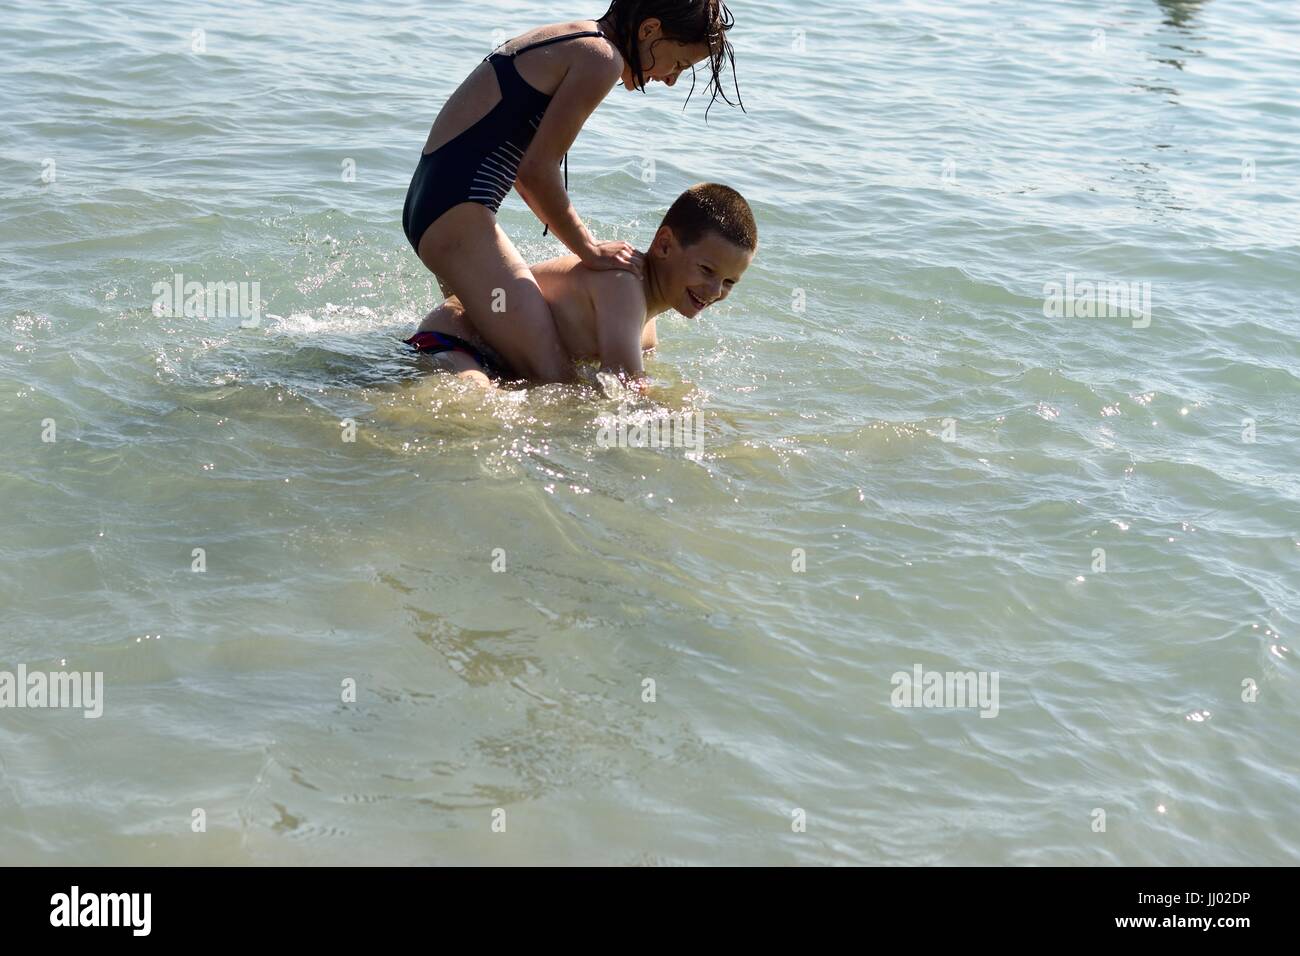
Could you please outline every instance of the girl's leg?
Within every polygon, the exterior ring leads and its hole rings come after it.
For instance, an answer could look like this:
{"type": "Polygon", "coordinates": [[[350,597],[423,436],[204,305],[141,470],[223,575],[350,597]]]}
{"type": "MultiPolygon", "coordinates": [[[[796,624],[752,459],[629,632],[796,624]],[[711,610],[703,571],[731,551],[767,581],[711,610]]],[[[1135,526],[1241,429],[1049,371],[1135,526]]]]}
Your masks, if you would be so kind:
{"type": "Polygon", "coordinates": [[[573,380],[574,368],[559,339],[551,312],[533,275],[511,241],[499,227],[491,210],[477,203],[462,203],[441,216],[421,237],[419,252],[422,262],[459,298],[477,334],[510,364],[516,372],[538,382],[564,382],[573,380]]]}

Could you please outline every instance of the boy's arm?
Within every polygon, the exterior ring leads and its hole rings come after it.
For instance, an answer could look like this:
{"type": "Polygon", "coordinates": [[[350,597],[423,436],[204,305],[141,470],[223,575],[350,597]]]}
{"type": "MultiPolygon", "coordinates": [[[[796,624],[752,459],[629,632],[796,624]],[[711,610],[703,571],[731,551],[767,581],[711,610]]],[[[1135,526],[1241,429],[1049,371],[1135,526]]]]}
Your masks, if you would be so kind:
{"type": "Polygon", "coordinates": [[[657,348],[657,339],[656,318],[651,318],[645,325],[642,334],[642,347],[643,351],[648,351],[657,348]]]}
{"type": "Polygon", "coordinates": [[[599,356],[602,369],[630,377],[641,377],[644,371],[642,356],[644,328],[646,321],[645,298],[641,281],[627,271],[610,271],[596,274],[592,277],[592,301],[594,309],[599,356]]]}

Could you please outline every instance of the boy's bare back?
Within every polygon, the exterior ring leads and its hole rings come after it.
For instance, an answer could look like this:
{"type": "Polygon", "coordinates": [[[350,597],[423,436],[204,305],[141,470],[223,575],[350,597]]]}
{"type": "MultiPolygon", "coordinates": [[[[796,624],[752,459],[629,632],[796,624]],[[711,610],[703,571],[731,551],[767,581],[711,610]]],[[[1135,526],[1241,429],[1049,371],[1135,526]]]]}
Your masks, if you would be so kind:
{"type": "Polygon", "coordinates": [[[643,329],[647,318],[646,297],[642,280],[628,271],[596,271],[583,267],[578,257],[571,255],[548,260],[532,267],[532,271],[551,309],[562,344],[573,360],[596,360],[601,358],[601,322],[620,321],[622,315],[639,315],[643,329]],[[615,299],[620,306],[617,317],[607,306],[615,299]]]}
{"type": "MultiPolygon", "coordinates": [[[[531,266],[532,287],[544,301],[566,363],[597,359],[602,369],[644,387],[644,352],[657,346],[656,315],[670,309],[690,320],[727,297],[751,263],[757,247],[757,227],[747,202],[738,192],[722,184],[700,183],[683,192],[668,210],[645,254],[643,276],[620,270],[594,270],[573,254],[548,260],[531,266]]],[[[490,377],[509,378],[511,370],[484,348],[481,331],[454,296],[427,316],[416,335],[405,341],[420,351],[436,355],[443,368],[486,385],[490,377]]],[[[493,290],[493,311],[506,312],[512,307],[503,288],[493,290]]]]}
{"type": "MultiPolygon", "coordinates": [[[[612,324],[634,323],[643,350],[656,346],[655,322],[648,319],[645,289],[641,279],[627,271],[597,271],[584,267],[577,256],[567,255],[532,265],[531,270],[550,308],[562,346],[573,361],[602,360],[602,341],[609,345],[612,324]]],[[[419,332],[432,331],[452,334],[483,348],[484,339],[456,297],[452,296],[428,315],[419,327],[419,332]]]]}

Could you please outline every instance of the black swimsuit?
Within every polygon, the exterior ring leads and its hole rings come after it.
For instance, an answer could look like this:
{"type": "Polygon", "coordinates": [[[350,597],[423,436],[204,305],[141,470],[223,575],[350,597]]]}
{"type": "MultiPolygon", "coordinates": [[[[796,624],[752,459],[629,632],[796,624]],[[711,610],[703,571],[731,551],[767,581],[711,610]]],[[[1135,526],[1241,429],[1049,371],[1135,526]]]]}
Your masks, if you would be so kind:
{"type": "Polygon", "coordinates": [[[403,229],[418,255],[419,242],[427,228],[451,208],[465,202],[477,202],[496,212],[514,185],[520,163],[534,137],[552,97],[542,93],[522,78],[513,60],[524,52],[571,39],[604,36],[600,31],[587,31],[553,37],[524,46],[512,54],[494,53],[484,59],[494,68],[502,99],[486,116],[438,149],[422,155],[411,182],[403,211],[403,229]]]}

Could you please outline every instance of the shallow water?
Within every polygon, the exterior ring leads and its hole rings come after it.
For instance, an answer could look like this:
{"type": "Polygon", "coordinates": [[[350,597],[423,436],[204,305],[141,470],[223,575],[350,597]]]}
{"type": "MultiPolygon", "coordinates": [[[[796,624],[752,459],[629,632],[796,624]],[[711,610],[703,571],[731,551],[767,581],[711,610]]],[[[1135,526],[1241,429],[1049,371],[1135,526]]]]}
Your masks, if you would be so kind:
{"type": "MultiPolygon", "coordinates": [[[[557,18],[545,3],[367,4],[0,3],[0,532],[0,669],[103,671],[105,712],[0,709],[0,857],[4,863],[684,863],[1279,864],[1299,861],[1296,632],[1300,624],[1300,349],[1297,345],[1300,18],[1285,2],[807,3],[737,1],[735,42],[747,115],[658,87],[645,97],[614,90],[570,155],[574,199],[598,236],[644,243],[679,190],[705,178],[729,182],[752,200],[761,228],[759,257],[731,299],[699,321],[662,318],[655,403],[632,406],[590,390],[541,389],[484,398],[422,372],[396,342],[434,302],[435,288],[400,233],[401,200],[430,121],[456,82],[499,38],[557,18]],[[264,319],[155,316],[153,287],[180,272],[188,281],[258,281],[264,319]],[[893,674],[929,670],[998,673],[998,710],[892,707],[893,674]],[[1151,283],[1149,319],[1048,316],[1044,285],[1068,279],[1151,283]],[[703,421],[704,450],[597,448],[597,429],[617,416],[689,413],[703,421]]],[[[515,197],[501,222],[530,259],[559,251],[515,197]]]]}

